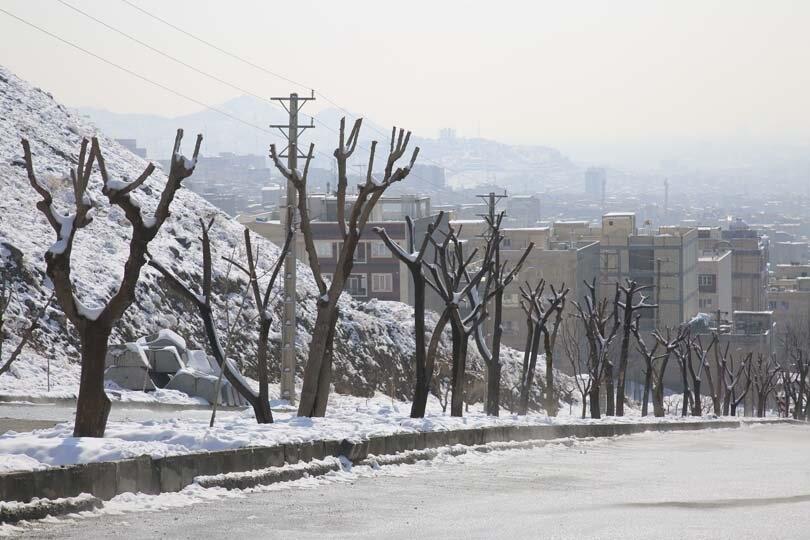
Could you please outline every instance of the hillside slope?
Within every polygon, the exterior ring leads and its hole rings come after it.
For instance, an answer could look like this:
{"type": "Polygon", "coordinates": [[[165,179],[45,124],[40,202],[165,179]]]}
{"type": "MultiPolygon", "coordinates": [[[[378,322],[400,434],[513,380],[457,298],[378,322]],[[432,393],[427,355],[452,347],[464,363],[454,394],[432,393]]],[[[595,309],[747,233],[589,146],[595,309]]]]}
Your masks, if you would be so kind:
{"type": "MultiPolygon", "coordinates": [[[[0,269],[9,276],[24,303],[9,323],[11,347],[20,339],[15,334],[48,295],[45,285],[43,254],[55,240],[55,235],[35,206],[37,199],[26,178],[20,139],[29,138],[39,179],[51,187],[57,206],[68,209],[72,194],[66,174],[76,158],[82,137],[99,136],[111,177],[132,179],[139,175],[147,163],[97,131],[94,126],[56,102],[50,94],[34,88],[0,66],[0,269]]],[[[240,255],[243,227],[188,190],[179,191],[172,206],[172,215],[149,248],[151,255],[170,267],[182,278],[193,283],[200,280],[199,218],[216,217],[212,234],[215,292],[213,300],[223,340],[231,344],[229,352],[250,374],[256,345],[255,310],[250,303],[239,310],[246,282],[222,257],[240,255]],[[234,329],[229,340],[227,328],[234,329]]],[[[411,356],[414,348],[412,310],[406,305],[389,302],[357,303],[344,294],[335,341],[334,383],[337,391],[359,395],[393,391],[399,398],[410,398],[413,377],[411,356]]],[[[121,277],[130,227],[118,209],[109,207],[100,191],[100,178],[94,173],[89,190],[98,207],[92,224],[78,233],[74,250],[73,278],[80,301],[91,306],[108,298],[121,277]]],[[[51,380],[55,385],[76,392],[78,376],[76,335],[57,307],[49,309],[48,322],[10,372],[0,377],[0,392],[13,392],[20,388],[45,388],[45,366],[50,360],[51,380]]],[[[195,310],[169,291],[156,271],[145,267],[135,301],[113,333],[111,343],[128,341],[168,326],[186,338],[192,347],[208,349],[195,310]]],[[[308,335],[314,323],[316,288],[308,268],[299,263],[299,311],[297,353],[301,372],[307,355],[308,335]]],[[[159,170],[134,195],[146,211],[153,209],[166,178],[159,170]]],[[[260,250],[259,275],[271,266],[278,252],[277,247],[258,237],[253,240],[260,250]]],[[[271,373],[277,373],[280,307],[277,295],[272,308],[277,315],[271,336],[273,347],[271,373]]],[[[507,350],[506,386],[514,385],[520,354],[507,350]]],[[[480,379],[481,359],[474,351],[468,361],[473,378],[480,379]]],[[[195,134],[187,132],[183,149],[190,154],[195,134]]],[[[445,354],[450,340],[444,339],[445,354]]]]}

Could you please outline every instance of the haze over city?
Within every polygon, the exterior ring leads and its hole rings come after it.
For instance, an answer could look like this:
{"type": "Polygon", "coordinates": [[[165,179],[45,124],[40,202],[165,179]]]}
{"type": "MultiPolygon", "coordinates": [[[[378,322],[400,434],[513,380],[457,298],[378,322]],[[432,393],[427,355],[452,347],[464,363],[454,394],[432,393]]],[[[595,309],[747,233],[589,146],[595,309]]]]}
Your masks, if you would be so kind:
{"type": "Polygon", "coordinates": [[[0,14],[0,536],[35,538],[164,538],[573,539],[810,538],[810,72],[810,3],[803,1],[379,1],[3,0],[0,14]]]}
{"type": "MultiPolygon", "coordinates": [[[[807,148],[810,141],[810,75],[804,68],[810,61],[810,39],[805,26],[810,7],[805,1],[618,2],[412,2],[391,10],[371,1],[343,3],[305,2],[288,3],[216,2],[143,2],[138,4],[237,54],[305,86],[293,85],[235,62],[144,15],[123,2],[77,1],[72,4],[193,65],[204,63],[206,70],[263,97],[314,88],[344,107],[380,124],[408,125],[417,135],[434,137],[441,127],[455,128],[461,136],[481,136],[504,142],[553,146],[581,161],[599,161],[633,167],[647,166],[699,145],[739,148],[785,146],[807,148]]],[[[175,116],[197,111],[200,107],[101,63],[5,16],[1,18],[0,31],[17,46],[2,59],[11,69],[54,93],[70,106],[175,116]]],[[[59,4],[9,0],[4,7],[65,38],[212,106],[237,96],[239,92],[183,68],[59,4]]],[[[322,99],[312,110],[330,105],[322,99]]]]}

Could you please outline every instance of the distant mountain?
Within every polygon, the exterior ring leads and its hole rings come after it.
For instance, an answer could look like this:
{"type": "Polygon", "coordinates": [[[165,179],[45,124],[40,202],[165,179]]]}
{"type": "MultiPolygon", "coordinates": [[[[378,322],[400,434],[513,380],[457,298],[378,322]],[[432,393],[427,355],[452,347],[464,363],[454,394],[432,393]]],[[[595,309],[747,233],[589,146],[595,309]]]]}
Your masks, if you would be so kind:
{"type": "MultiPolygon", "coordinates": [[[[206,110],[174,118],[142,114],[121,114],[93,108],[78,108],[79,113],[86,116],[106,133],[115,138],[137,138],[139,146],[146,147],[150,158],[164,158],[166,149],[171,147],[171,135],[178,126],[183,126],[190,132],[202,132],[205,137],[203,154],[215,155],[221,152],[267,155],[270,142],[279,142],[280,136],[268,125],[287,123],[287,113],[272,103],[243,95],[215,107],[251,125],[232,119],[212,110],[206,110]]],[[[421,147],[420,163],[441,165],[446,168],[451,185],[473,187],[478,184],[493,183],[518,191],[537,191],[569,185],[573,181],[580,182],[582,169],[556,149],[543,146],[516,146],[478,138],[435,139],[415,136],[413,142],[421,147]]],[[[315,142],[317,152],[314,165],[326,168],[331,168],[331,154],[337,142],[340,118],[345,115],[344,111],[328,107],[315,115],[316,129],[307,131],[303,139],[306,143],[315,142]]],[[[391,127],[383,127],[365,118],[356,159],[359,168],[363,168],[368,156],[367,150],[372,139],[387,141],[391,127]]]]}

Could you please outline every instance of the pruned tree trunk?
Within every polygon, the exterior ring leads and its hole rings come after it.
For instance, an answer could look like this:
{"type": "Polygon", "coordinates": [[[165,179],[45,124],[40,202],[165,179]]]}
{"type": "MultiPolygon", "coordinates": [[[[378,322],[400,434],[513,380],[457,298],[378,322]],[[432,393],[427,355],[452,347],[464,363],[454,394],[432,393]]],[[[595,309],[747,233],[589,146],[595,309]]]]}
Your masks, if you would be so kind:
{"type": "Polygon", "coordinates": [[[103,436],[111,407],[111,403],[104,389],[104,379],[105,363],[111,329],[98,324],[86,324],[83,328],[78,328],[81,347],[81,365],[80,388],[84,390],[78,394],[74,433],[85,434],[80,436],[103,436]]]}
{"type": "Polygon", "coordinates": [[[150,163],[139,177],[132,182],[112,181],[109,177],[103,155],[97,138],[82,141],[76,168],[70,170],[75,212],[67,215],[60,214],[53,206],[53,197],[46,187],[38,181],[34,169],[33,158],[29,142],[23,138],[22,143],[29,182],[41,198],[37,207],[55,231],[58,241],[45,253],[46,273],[53,284],[55,296],[67,319],[71,321],[80,335],[82,365],[74,437],[103,437],[110,406],[104,390],[104,367],[108,341],[112,329],[135,299],[135,290],[140,278],[140,272],[146,261],[147,248],[169,215],[172,201],[183,180],[193,174],[203,137],[198,134],[192,160],[188,160],[180,152],[183,130],[177,130],[167,182],[161,194],[153,216],[145,218],[138,203],[130,198],[130,194],[144,183],[156,168],[150,163]],[[102,181],[102,193],[111,205],[118,206],[132,227],[128,254],[122,278],[115,292],[104,305],[97,309],[88,310],[78,300],[70,277],[72,249],[76,233],[91,223],[95,202],[87,192],[94,161],[98,166],[102,181]]]}
{"type": "Polygon", "coordinates": [[[641,293],[652,286],[639,286],[634,280],[626,280],[626,286],[617,286],[624,295],[624,302],[619,301],[618,293],[615,300],[623,312],[622,337],[619,360],[616,389],[616,416],[624,416],[626,373],[628,366],[630,336],[634,322],[637,326],[640,315],[636,313],[641,310],[657,308],[657,304],[647,304],[647,298],[641,293]],[[641,296],[638,303],[634,304],[634,298],[637,294],[641,296]]]}
{"type": "Polygon", "coordinates": [[[337,224],[343,241],[331,283],[327,286],[322,274],[309,215],[307,187],[307,176],[314,152],[314,145],[310,145],[303,171],[288,169],[281,161],[275,145],[271,145],[270,155],[277,169],[296,188],[298,196],[297,207],[300,217],[300,228],[303,235],[308,261],[319,292],[316,320],[304,373],[298,411],[299,416],[320,417],[325,415],[331,385],[333,342],[339,311],[338,304],[341,294],[350,275],[357,245],[374,208],[387,189],[408,176],[419,153],[419,147],[415,148],[408,165],[404,167],[396,167],[397,162],[403,157],[409,144],[411,133],[403,130],[392,129],[389,152],[382,178],[378,180],[373,177],[373,172],[377,141],[372,141],[365,182],[358,186],[358,191],[347,218],[348,162],[357,147],[362,119],[357,119],[347,139],[344,118],[340,122],[339,143],[334,153],[337,163],[337,224]]]}

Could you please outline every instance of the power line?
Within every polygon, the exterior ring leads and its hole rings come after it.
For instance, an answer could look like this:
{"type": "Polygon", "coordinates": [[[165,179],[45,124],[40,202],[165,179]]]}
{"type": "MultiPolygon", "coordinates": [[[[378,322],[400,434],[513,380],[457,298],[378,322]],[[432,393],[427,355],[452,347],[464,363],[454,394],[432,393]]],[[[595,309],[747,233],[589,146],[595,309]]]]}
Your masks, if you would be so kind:
{"type": "MultiPolygon", "coordinates": [[[[207,109],[217,113],[251,128],[271,135],[275,135],[274,131],[269,130],[238,117],[228,112],[207,104],[197,99],[187,95],[154,80],[148,77],[101,56],[75,43],[49,31],[0,7],[0,12],[63,43],[72,47],[77,50],[143,81],[169,92],[181,98],[207,109]]],[[[327,158],[331,159],[333,156],[322,151],[316,150],[316,152],[327,158]]]]}
{"type": "MultiPolygon", "coordinates": [[[[0,12],[44,34],[102,62],[141,80],[206,109],[217,113],[251,128],[273,136],[275,134],[271,131],[218,108],[210,105],[176,90],[93,52],[71,41],[14,14],[0,7],[0,12]]],[[[193,70],[217,80],[215,76],[208,74],[145,43],[116,29],[60,0],[61,3],[90,18],[110,29],[124,35],[132,40],[193,70]]],[[[438,186],[412,173],[413,177],[434,187],[438,186]]],[[[316,153],[330,159],[334,156],[316,149],[316,153]]],[[[317,122],[335,133],[339,133],[322,121],[317,122]]],[[[255,96],[256,95],[235,87],[239,91],[243,91],[255,96]]]]}
{"type": "MultiPolygon", "coordinates": [[[[61,4],[79,14],[153,52],[199,74],[244,94],[249,95],[258,100],[275,106],[272,102],[253,92],[186,62],[120,29],[115,27],[63,0],[56,0],[61,4]]],[[[304,115],[333,133],[339,135],[338,131],[326,123],[311,115],[304,115]]],[[[439,186],[414,174],[416,179],[435,188],[439,186]]],[[[156,17],[157,19],[174,28],[178,28],[168,22],[156,17]]],[[[370,150],[360,145],[367,154],[370,150]]],[[[372,130],[383,133],[379,130],[372,126],[372,130]]],[[[126,0],[121,0],[130,5],[132,4],[126,0]]],[[[327,154],[319,151],[323,155],[331,157],[327,154]]],[[[138,8],[142,13],[147,11],[138,8]]],[[[184,34],[192,35],[184,31],[184,34]]]]}
{"type": "Polygon", "coordinates": [[[227,112],[207,104],[192,97],[186,95],[174,89],[153,80],[84,48],[41,27],[33,23],[15,15],[0,7],[0,12],[55,39],[126,73],[148,83],[205,108],[218,113],[252,128],[272,135],[271,131],[246,121],[227,112]]]}
{"type": "MultiPolygon", "coordinates": [[[[300,87],[309,89],[314,93],[351,118],[358,118],[359,116],[352,113],[321,92],[316,90],[309,86],[271,70],[244,58],[237,54],[227,50],[197,35],[188,31],[136,4],[130,0],[120,0],[124,3],[151,18],[177,31],[190,38],[248,66],[289,83],[300,87]]],[[[413,175],[424,183],[435,188],[444,188],[419,176],[413,175]]],[[[313,120],[334,133],[338,133],[335,129],[314,117],[313,120]]],[[[384,137],[391,136],[371,124],[370,129],[384,137]]],[[[447,169],[444,165],[435,161],[422,158],[426,162],[447,169]]],[[[368,153],[369,149],[360,145],[361,149],[368,153]]]]}

